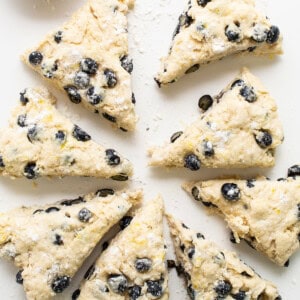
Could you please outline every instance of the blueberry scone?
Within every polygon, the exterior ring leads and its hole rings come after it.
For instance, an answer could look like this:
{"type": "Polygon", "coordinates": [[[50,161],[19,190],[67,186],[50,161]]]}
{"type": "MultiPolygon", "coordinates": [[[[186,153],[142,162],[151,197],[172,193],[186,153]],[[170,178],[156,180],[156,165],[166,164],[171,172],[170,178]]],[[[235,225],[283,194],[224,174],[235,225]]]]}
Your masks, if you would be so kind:
{"type": "Polygon", "coordinates": [[[45,300],[50,299],[55,295],[61,293],[68,287],[73,276],[106,232],[125,215],[132,206],[140,202],[141,191],[120,191],[116,193],[112,190],[105,189],[73,200],[65,200],[46,206],[22,207],[0,215],[0,256],[12,261],[20,270],[17,274],[16,279],[18,283],[22,283],[28,300],[36,300],[40,299],[45,300]]]}
{"type": "Polygon", "coordinates": [[[159,72],[155,79],[159,86],[174,82],[183,75],[193,72],[199,69],[201,65],[217,60],[229,55],[244,52],[248,52],[259,55],[266,54],[282,54],[282,38],[278,27],[272,24],[268,18],[256,9],[254,0],[189,0],[187,10],[180,15],[178,24],[173,35],[173,40],[168,55],[161,60],[161,67],[159,72]]]}
{"type": "Polygon", "coordinates": [[[29,179],[34,179],[40,176],[88,176],[110,178],[117,180],[127,180],[132,173],[132,166],[130,162],[119,154],[113,149],[106,149],[92,140],[91,136],[56,110],[55,105],[56,100],[45,88],[28,88],[20,94],[20,102],[13,112],[8,127],[0,130],[0,174],[14,178],[22,177],[24,176],[29,179]]]}
{"type": "Polygon", "coordinates": [[[162,198],[158,197],[152,201],[146,203],[144,207],[137,211],[134,217],[128,216],[124,217],[120,225],[123,230],[116,237],[96,262],[95,265],[90,268],[85,281],[81,284],[81,289],[75,292],[76,296],[81,300],[90,299],[112,300],[123,299],[133,300],[140,299],[168,299],[168,277],[165,262],[166,250],[164,249],[163,226],[163,203],[162,198]]]}
{"type": "Polygon", "coordinates": [[[177,132],[172,135],[169,142],[160,147],[153,147],[149,149],[150,165],[155,166],[178,167],[185,167],[194,171],[200,169],[201,165],[210,168],[223,168],[268,167],[274,165],[274,149],[283,142],[283,130],[277,114],[277,107],[274,100],[263,86],[260,81],[244,68],[235,80],[228,85],[220,94],[213,98],[208,95],[202,96],[199,101],[199,107],[203,112],[198,120],[182,131],[177,132]]]}
{"type": "Polygon", "coordinates": [[[219,214],[223,216],[232,232],[231,241],[235,243],[239,243],[241,239],[246,241],[250,246],[268,256],[272,261],[281,266],[288,266],[290,256],[299,248],[300,232],[300,177],[290,178],[278,181],[270,181],[263,177],[249,180],[230,179],[205,181],[196,183],[188,183],[183,186],[193,196],[195,200],[200,201],[213,213],[219,214]]]}
{"type": "Polygon", "coordinates": [[[68,21],[55,31],[50,33],[35,47],[25,52],[22,58],[24,62],[67,94],[71,102],[77,104],[81,103],[89,110],[100,115],[117,127],[124,131],[133,131],[137,120],[134,109],[135,99],[131,89],[131,73],[133,69],[132,61],[128,55],[128,35],[126,15],[130,7],[134,5],[134,0],[87,0],[85,5],[76,12],[68,21]]]}
{"type": "Polygon", "coordinates": [[[258,299],[273,300],[280,300],[281,298],[278,293],[277,289],[272,283],[261,278],[252,268],[247,265],[238,257],[236,253],[222,249],[214,243],[204,238],[201,233],[197,233],[190,229],[184,224],[176,220],[172,217],[168,216],[169,225],[178,263],[177,271],[185,278],[187,287],[187,292],[191,300],[233,299],[242,300],[254,300],[258,299]]]}

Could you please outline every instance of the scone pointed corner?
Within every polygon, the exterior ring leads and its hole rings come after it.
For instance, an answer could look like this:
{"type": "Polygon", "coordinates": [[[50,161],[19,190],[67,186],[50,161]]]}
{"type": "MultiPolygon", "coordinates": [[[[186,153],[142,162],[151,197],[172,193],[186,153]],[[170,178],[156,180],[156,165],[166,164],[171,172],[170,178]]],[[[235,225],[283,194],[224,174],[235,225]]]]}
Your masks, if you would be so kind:
{"type": "Polygon", "coordinates": [[[111,123],[112,126],[124,131],[134,131],[138,119],[135,112],[135,104],[136,100],[131,88],[131,73],[133,69],[133,63],[128,53],[128,44],[127,15],[129,8],[134,4],[133,0],[122,1],[110,0],[88,0],[71,18],[56,30],[50,33],[36,46],[24,52],[21,58],[23,62],[38,73],[44,78],[66,94],[71,102],[75,104],[81,104],[87,109],[111,123]]]}
{"type": "Polygon", "coordinates": [[[225,0],[205,1],[193,0],[188,3],[186,10],[180,15],[177,26],[174,33],[170,49],[168,55],[161,59],[161,66],[159,71],[155,78],[159,86],[164,86],[177,80],[184,75],[198,70],[203,65],[230,55],[240,53],[249,53],[259,55],[275,55],[282,54],[282,35],[278,27],[272,24],[267,17],[256,9],[255,5],[255,1],[235,0],[229,2],[225,0]]]}
{"type": "Polygon", "coordinates": [[[94,142],[89,134],[58,112],[55,107],[56,99],[44,88],[28,88],[20,94],[19,104],[12,113],[8,127],[1,129],[0,140],[0,175],[7,176],[13,178],[25,177],[29,179],[35,179],[41,176],[57,177],[70,176],[83,176],[109,178],[120,181],[128,180],[133,173],[133,166],[129,161],[112,148],[105,148],[101,145],[94,142]]]}

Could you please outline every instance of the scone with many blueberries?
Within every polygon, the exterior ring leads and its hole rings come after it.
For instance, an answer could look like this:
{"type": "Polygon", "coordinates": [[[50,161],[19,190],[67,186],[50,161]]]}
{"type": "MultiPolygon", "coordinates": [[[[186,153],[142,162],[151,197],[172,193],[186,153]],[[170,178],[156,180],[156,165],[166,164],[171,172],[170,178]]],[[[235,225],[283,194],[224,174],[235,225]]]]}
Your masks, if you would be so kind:
{"type": "Polygon", "coordinates": [[[174,33],[172,43],[167,56],[162,58],[160,70],[155,79],[159,86],[174,82],[182,76],[197,70],[204,64],[217,60],[229,55],[244,52],[260,55],[273,54],[282,54],[282,38],[279,28],[271,23],[265,15],[258,11],[255,5],[255,0],[189,0],[187,8],[179,17],[179,21],[174,33]]]}
{"type": "Polygon", "coordinates": [[[20,269],[16,276],[17,283],[23,284],[27,300],[47,300],[64,291],[69,285],[73,277],[94,248],[108,230],[124,216],[133,205],[139,204],[141,197],[141,191],[121,191],[117,192],[107,189],[103,189],[76,199],[62,201],[45,206],[20,207],[5,213],[0,213],[0,257],[13,261],[16,267],[20,269]]]}
{"type": "Polygon", "coordinates": [[[184,184],[183,187],[193,196],[195,200],[202,202],[205,207],[212,213],[220,214],[224,218],[232,232],[231,241],[237,243],[244,239],[250,246],[261,252],[278,265],[283,266],[288,266],[290,256],[299,249],[300,229],[300,177],[290,177],[276,181],[272,181],[260,176],[259,178],[247,180],[235,179],[223,179],[184,184]]]}
{"type": "Polygon", "coordinates": [[[177,132],[172,135],[169,142],[162,146],[149,148],[150,165],[154,166],[177,167],[185,167],[194,171],[199,169],[203,166],[209,168],[235,168],[258,167],[268,167],[273,166],[275,161],[274,155],[275,149],[283,142],[283,132],[277,111],[277,107],[274,100],[259,80],[245,68],[241,72],[220,94],[213,98],[209,95],[202,96],[199,101],[199,107],[203,113],[197,120],[182,131],[177,132]]]}
{"type": "Polygon", "coordinates": [[[135,213],[134,217],[130,216],[124,217],[121,223],[122,230],[113,240],[109,246],[101,255],[89,272],[81,286],[81,289],[75,292],[76,296],[80,300],[92,299],[111,300],[164,299],[168,299],[168,276],[165,261],[166,251],[164,247],[163,228],[163,202],[160,196],[147,203],[135,213]]]}
{"type": "Polygon", "coordinates": [[[29,179],[34,179],[41,176],[86,176],[110,178],[117,180],[127,180],[128,176],[132,175],[132,166],[130,162],[119,154],[113,148],[107,148],[94,142],[89,134],[58,112],[55,107],[56,99],[44,88],[28,88],[20,94],[20,101],[18,105],[14,110],[9,121],[9,126],[0,130],[0,174],[4,176],[8,176],[12,178],[25,177],[29,179]]]}
{"type": "Polygon", "coordinates": [[[137,119],[134,108],[135,98],[132,92],[130,75],[133,69],[133,65],[128,53],[128,33],[126,16],[130,7],[134,5],[134,0],[87,0],[85,4],[65,23],[58,29],[50,33],[36,46],[25,52],[22,57],[23,61],[51,83],[67,94],[71,102],[77,104],[81,103],[86,108],[92,112],[98,114],[123,131],[130,131],[134,130],[137,119]]]}
{"type": "Polygon", "coordinates": [[[207,240],[200,232],[196,232],[190,229],[184,224],[175,219],[171,216],[168,216],[169,224],[178,264],[177,270],[182,274],[185,279],[187,287],[187,292],[191,300],[233,299],[240,300],[255,300],[259,299],[270,300],[281,300],[276,287],[272,283],[261,278],[252,268],[247,265],[238,257],[236,253],[222,249],[217,245],[211,241],[207,240]]]}

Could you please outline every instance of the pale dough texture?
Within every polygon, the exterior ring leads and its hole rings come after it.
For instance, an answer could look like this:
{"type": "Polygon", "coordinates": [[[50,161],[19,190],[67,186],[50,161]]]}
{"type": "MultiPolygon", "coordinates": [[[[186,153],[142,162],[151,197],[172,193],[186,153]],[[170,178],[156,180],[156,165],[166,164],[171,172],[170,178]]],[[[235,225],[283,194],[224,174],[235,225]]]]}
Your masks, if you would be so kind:
{"type": "Polygon", "coordinates": [[[56,110],[55,105],[56,99],[44,88],[28,88],[21,94],[19,105],[15,108],[9,121],[9,126],[0,130],[0,175],[16,178],[25,176],[29,179],[34,179],[41,176],[88,176],[110,178],[118,180],[127,180],[128,176],[132,175],[132,166],[130,162],[112,149],[106,149],[92,140],[91,137],[78,126],[62,115],[56,110]]]}
{"type": "Polygon", "coordinates": [[[187,9],[179,18],[179,23],[174,33],[173,40],[168,55],[161,59],[161,68],[155,79],[159,85],[165,85],[173,82],[185,74],[191,73],[201,68],[201,65],[217,60],[229,55],[244,52],[248,52],[259,55],[264,54],[282,54],[282,37],[278,27],[273,25],[268,18],[256,9],[254,0],[214,0],[210,1],[204,0],[189,0],[187,9]]]}
{"type": "Polygon", "coordinates": [[[134,109],[135,98],[132,92],[130,74],[133,68],[132,61],[128,55],[128,32],[126,15],[130,7],[134,5],[134,0],[88,0],[85,5],[81,8],[64,24],[56,30],[50,33],[35,47],[26,51],[22,57],[24,62],[61,90],[66,92],[73,103],[81,104],[94,113],[97,113],[125,132],[134,130],[137,119],[134,109]]]}
{"type": "Polygon", "coordinates": [[[104,197],[103,192],[99,191],[88,195],[71,200],[65,200],[46,206],[22,207],[0,214],[0,256],[12,261],[20,269],[19,282],[22,277],[25,292],[28,300],[45,300],[50,299],[56,294],[63,292],[68,286],[72,278],[97,244],[108,230],[124,216],[133,205],[139,204],[142,195],[140,191],[118,191],[114,195],[108,194],[104,197]]]}
{"type": "Polygon", "coordinates": [[[252,268],[247,265],[238,257],[236,253],[222,249],[214,243],[206,239],[201,233],[197,233],[190,229],[184,224],[176,220],[172,216],[168,216],[169,223],[171,234],[174,244],[177,260],[180,265],[182,274],[185,278],[187,285],[187,292],[192,300],[233,299],[237,299],[241,300],[245,299],[254,300],[258,299],[269,300],[279,300],[281,299],[276,288],[272,283],[265,280],[258,275],[252,268]]]}

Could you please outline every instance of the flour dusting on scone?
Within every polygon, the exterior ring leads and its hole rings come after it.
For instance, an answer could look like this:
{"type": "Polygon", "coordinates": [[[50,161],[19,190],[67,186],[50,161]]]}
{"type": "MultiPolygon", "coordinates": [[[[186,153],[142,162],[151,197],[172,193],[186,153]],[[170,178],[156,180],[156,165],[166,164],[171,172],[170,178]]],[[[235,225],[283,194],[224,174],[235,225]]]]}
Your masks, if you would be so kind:
{"type": "Polygon", "coordinates": [[[164,247],[163,228],[163,200],[158,196],[156,199],[146,203],[144,207],[137,211],[134,217],[127,216],[122,220],[121,225],[122,230],[113,240],[105,251],[101,255],[89,273],[86,279],[82,284],[80,289],[75,292],[80,300],[93,299],[109,300],[122,299],[134,300],[141,299],[168,299],[168,276],[165,261],[166,251],[164,247]]]}
{"type": "Polygon", "coordinates": [[[132,173],[132,166],[130,162],[119,154],[113,149],[105,148],[92,140],[90,135],[78,126],[62,115],[56,110],[55,105],[56,99],[44,88],[29,88],[20,94],[20,104],[15,108],[9,121],[9,126],[0,130],[0,174],[4,176],[8,176],[12,178],[25,177],[29,179],[34,179],[41,176],[86,176],[110,178],[117,180],[127,180],[132,173]]]}
{"type": "Polygon", "coordinates": [[[180,15],[178,24],[175,30],[171,46],[168,55],[161,60],[161,68],[155,79],[159,86],[174,82],[179,78],[185,74],[197,71],[202,65],[222,58],[229,55],[244,52],[260,55],[265,54],[282,54],[282,38],[279,28],[271,23],[270,20],[256,9],[254,0],[189,0],[187,10],[180,15]]]}
{"type": "Polygon", "coordinates": [[[141,191],[116,191],[105,189],[85,196],[70,200],[65,200],[45,206],[21,207],[0,215],[0,256],[12,261],[20,270],[16,277],[17,283],[23,283],[27,299],[41,299],[45,300],[50,299],[57,294],[62,293],[69,285],[72,278],[106,232],[124,216],[133,205],[139,204],[141,197],[141,191]]]}
{"type": "Polygon", "coordinates": [[[261,278],[252,268],[247,265],[238,257],[236,253],[222,249],[214,243],[206,239],[200,232],[196,232],[190,229],[184,224],[175,219],[171,216],[167,215],[178,264],[177,270],[185,279],[187,287],[187,292],[191,300],[233,299],[242,300],[254,300],[258,299],[275,300],[282,300],[276,288],[272,283],[261,278]]]}
{"type": "Polygon", "coordinates": [[[199,201],[213,213],[220,214],[226,221],[232,232],[231,239],[232,243],[238,243],[243,239],[252,247],[268,256],[272,261],[281,266],[288,266],[290,256],[299,249],[300,229],[300,177],[281,179],[278,181],[271,181],[264,177],[260,177],[255,179],[246,180],[230,179],[205,181],[201,182],[184,184],[184,189],[190,193],[196,201],[199,201]]]}
{"type": "Polygon", "coordinates": [[[149,150],[150,160],[150,165],[155,166],[178,167],[185,167],[194,171],[199,169],[203,166],[210,168],[234,168],[257,167],[269,167],[274,165],[275,160],[274,156],[275,148],[283,142],[283,130],[277,112],[277,107],[274,100],[263,86],[260,81],[245,68],[241,72],[220,94],[213,98],[207,94],[199,99],[199,107],[203,113],[198,120],[190,125],[184,130],[173,134],[169,142],[161,147],[154,147],[149,150]]]}
{"type": "Polygon", "coordinates": [[[47,35],[36,47],[26,51],[22,58],[24,62],[68,95],[70,101],[76,104],[80,103],[89,110],[101,116],[123,131],[133,131],[137,120],[134,109],[135,99],[131,89],[131,79],[130,75],[133,69],[132,61],[128,54],[128,33],[126,16],[130,7],[134,5],[134,0],[87,0],[85,5],[81,8],[61,27],[47,35]]]}

